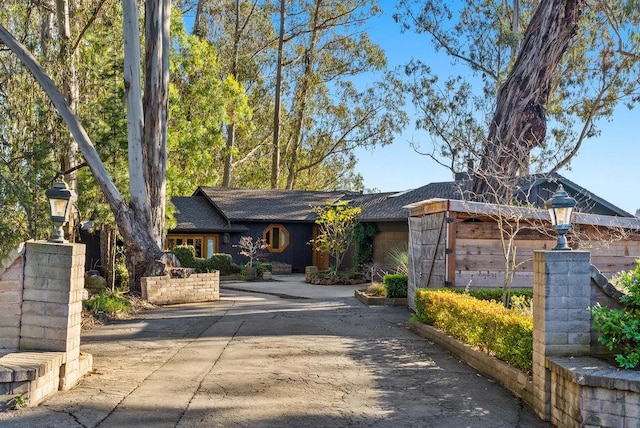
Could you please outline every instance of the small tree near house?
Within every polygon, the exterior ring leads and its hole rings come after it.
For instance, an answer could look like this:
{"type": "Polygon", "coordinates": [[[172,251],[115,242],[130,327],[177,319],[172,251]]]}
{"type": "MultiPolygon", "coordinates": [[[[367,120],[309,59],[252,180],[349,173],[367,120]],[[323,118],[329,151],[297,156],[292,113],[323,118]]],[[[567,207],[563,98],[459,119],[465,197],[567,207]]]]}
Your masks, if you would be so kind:
{"type": "Polygon", "coordinates": [[[313,211],[318,217],[315,222],[318,226],[319,230],[318,236],[311,241],[316,251],[322,251],[329,254],[334,263],[331,269],[336,275],[354,238],[354,231],[358,223],[357,217],[361,212],[361,208],[349,205],[349,201],[340,201],[334,203],[328,203],[324,206],[313,207],[313,211]]]}
{"type": "Polygon", "coordinates": [[[239,254],[248,257],[249,259],[247,266],[253,266],[253,261],[256,260],[261,251],[268,247],[264,239],[258,238],[254,241],[253,237],[247,236],[242,236],[240,239],[238,244],[233,246],[241,249],[240,250],[239,254]]]}

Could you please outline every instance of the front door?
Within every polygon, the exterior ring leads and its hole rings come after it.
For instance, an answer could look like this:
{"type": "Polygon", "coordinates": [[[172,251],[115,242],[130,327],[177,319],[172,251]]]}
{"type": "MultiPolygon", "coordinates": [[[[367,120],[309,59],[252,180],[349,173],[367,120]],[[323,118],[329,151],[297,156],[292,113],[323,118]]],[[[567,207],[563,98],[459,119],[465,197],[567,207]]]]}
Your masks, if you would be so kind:
{"type": "MultiPolygon", "coordinates": [[[[328,270],[329,266],[329,256],[327,252],[321,251],[316,250],[315,245],[313,247],[313,252],[312,261],[314,266],[318,267],[318,271],[323,271],[328,270]]],[[[315,240],[319,233],[319,229],[317,225],[313,225],[312,235],[315,240]]]]}

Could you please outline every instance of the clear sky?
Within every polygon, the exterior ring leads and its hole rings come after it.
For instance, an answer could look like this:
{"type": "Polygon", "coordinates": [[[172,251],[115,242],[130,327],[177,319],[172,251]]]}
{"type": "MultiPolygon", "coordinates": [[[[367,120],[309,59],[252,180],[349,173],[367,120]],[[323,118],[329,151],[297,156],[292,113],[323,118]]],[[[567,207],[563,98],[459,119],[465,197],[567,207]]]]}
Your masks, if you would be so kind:
{"type": "MultiPolygon", "coordinates": [[[[640,206],[640,116],[638,108],[630,111],[625,106],[619,106],[611,123],[598,123],[602,131],[601,136],[584,142],[580,151],[573,161],[570,170],[564,169],[559,172],[563,176],[623,209],[633,214],[640,206]]],[[[372,151],[362,150],[357,151],[359,160],[356,169],[364,178],[364,187],[384,191],[396,191],[414,188],[430,183],[452,180],[451,173],[431,159],[415,152],[410,145],[410,141],[421,141],[424,147],[429,147],[429,137],[422,131],[416,131],[412,121],[401,135],[397,136],[393,144],[372,151]]],[[[426,36],[419,36],[407,33],[401,34],[398,26],[392,19],[394,0],[379,0],[385,12],[383,17],[371,21],[368,32],[371,38],[386,51],[389,68],[407,63],[411,58],[428,59],[433,68],[450,66],[446,60],[436,60],[431,46],[426,36]]]]}

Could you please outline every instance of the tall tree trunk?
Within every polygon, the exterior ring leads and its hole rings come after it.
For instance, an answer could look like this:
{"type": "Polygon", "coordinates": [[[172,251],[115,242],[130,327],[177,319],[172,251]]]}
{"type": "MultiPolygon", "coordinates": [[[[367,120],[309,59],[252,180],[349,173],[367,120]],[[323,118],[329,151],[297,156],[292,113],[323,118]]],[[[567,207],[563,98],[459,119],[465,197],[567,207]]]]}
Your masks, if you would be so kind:
{"type": "Polygon", "coordinates": [[[538,7],[526,31],[521,49],[508,78],[499,90],[496,107],[482,155],[479,169],[476,172],[473,188],[474,199],[486,201],[506,203],[510,201],[519,169],[528,164],[531,150],[542,143],[546,133],[545,108],[551,88],[552,79],[572,38],[576,32],[584,4],[584,0],[543,0],[538,7]]]}
{"type": "Polygon", "coordinates": [[[286,11],[286,0],[280,0],[280,16],[277,59],[274,114],[273,129],[272,152],[271,185],[272,190],[278,188],[278,179],[280,171],[280,126],[281,104],[282,81],[284,46],[286,11]]]}
{"type": "MultiPolygon", "coordinates": [[[[58,62],[62,76],[62,85],[63,93],[73,113],[77,114],[79,95],[79,87],[76,68],[77,54],[73,47],[73,42],[71,33],[70,10],[70,0],[56,0],[56,4],[58,31],[61,38],[58,62]]],[[[77,166],[78,146],[70,133],[64,142],[63,150],[61,154],[61,171],[72,171],[65,176],[66,181],[71,189],[77,189],[77,172],[73,169],[77,166]]],[[[75,222],[76,224],[75,213],[72,209],[67,227],[67,235],[73,241],[75,222]]]]}
{"type": "MultiPolygon", "coordinates": [[[[222,186],[225,187],[230,187],[231,183],[231,179],[233,156],[233,150],[235,143],[236,129],[235,114],[231,114],[230,122],[227,126],[227,135],[226,146],[227,152],[224,159],[223,179],[222,186]]],[[[239,46],[241,34],[240,21],[240,0],[235,0],[235,19],[234,34],[230,73],[234,79],[238,80],[238,64],[239,46]]]]}
{"type": "Polygon", "coordinates": [[[299,90],[296,94],[296,98],[293,104],[297,103],[297,107],[296,118],[293,127],[292,148],[290,154],[290,158],[289,169],[286,188],[291,190],[294,186],[297,169],[298,158],[304,131],[304,125],[307,115],[307,108],[312,89],[312,82],[313,78],[316,53],[316,46],[319,36],[319,16],[322,0],[316,0],[314,12],[310,25],[310,30],[311,34],[310,38],[309,45],[305,52],[304,63],[304,69],[299,90]]]}
{"type": "MultiPolygon", "coordinates": [[[[113,213],[127,249],[127,260],[130,276],[131,291],[139,291],[140,278],[145,275],[152,275],[165,268],[157,262],[163,254],[160,244],[164,219],[166,152],[166,125],[169,41],[169,0],[164,0],[160,3],[153,1],[147,1],[147,42],[146,79],[150,80],[145,96],[148,113],[145,122],[149,124],[149,132],[145,132],[145,142],[139,162],[129,166],[132,195],[131,205],[127,205],[105,168],[87,134],[63,96],[30,52],[11,35],[4,27],[0,25],[0,40],[24,63],[47,94],[67,125],[104,195],[113,213]],[[144,181],[134,182],[134,178],[141,179],[136,168],[142,166],[144,181]],[[142,194],[147,194],[146,200],[139,199],[142,194]],[[138,200],[134,201],[134,191],[138,200]]],[[[137,22],[136,0],[123,0],[126,21],[132,15],[127,15],[127,11],[136,10],[135,18],[137,22]]],[[[135,39],[131,34],[132,40],[139,40],[139,33],[135,33],[135,39]]],[[[137,143],[130,140],[130,145],[137,143]]]]}

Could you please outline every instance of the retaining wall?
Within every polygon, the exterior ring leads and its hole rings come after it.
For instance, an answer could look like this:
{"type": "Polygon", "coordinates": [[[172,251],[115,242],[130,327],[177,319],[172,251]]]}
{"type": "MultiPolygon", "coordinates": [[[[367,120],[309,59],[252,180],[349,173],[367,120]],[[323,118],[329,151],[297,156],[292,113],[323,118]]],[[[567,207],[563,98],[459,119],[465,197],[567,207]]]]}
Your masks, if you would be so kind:
{"type": "Polygon", "coordinates": [[[204,302],[215,301],[219,300],[219,270],[212,273],[207,273],[193,274],[185,278],[172,278],[168,276],[156,277],[142,277],[141,284],[142,298],[154,304],[162,305],[171,304],[204,302]]]}

